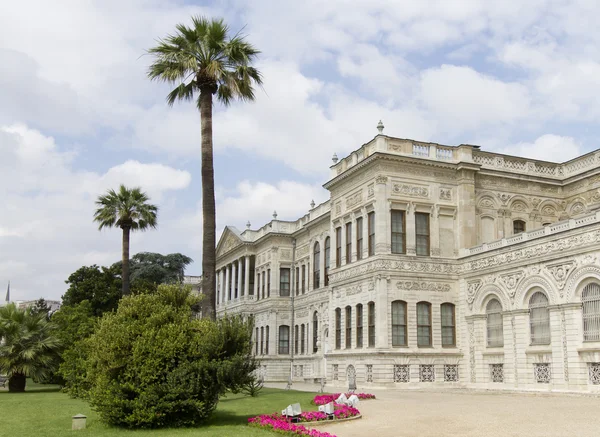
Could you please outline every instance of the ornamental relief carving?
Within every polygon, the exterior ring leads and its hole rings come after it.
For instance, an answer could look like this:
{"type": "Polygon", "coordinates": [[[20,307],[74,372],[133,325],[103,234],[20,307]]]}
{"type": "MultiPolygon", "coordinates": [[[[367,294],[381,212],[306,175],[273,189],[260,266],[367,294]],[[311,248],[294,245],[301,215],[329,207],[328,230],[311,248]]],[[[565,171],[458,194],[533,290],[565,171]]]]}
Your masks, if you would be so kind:
{"type": "Polygon", "coordinates": [[[429,198],[429,191],[428,187],[416,186],[406,184],[394,183],[392,189],[393,194],[411,197],[429,198]]]}
{"type": "Polygon", "coordinates": [[[370,198],[374,196],[374,184],[369,184],[367,188],[368,196],[368,198],[370,198]]]}
{"type": "Polygon", "coordinates": [[[452,190],[448,188],[440,188],[439,195],[439,199],[442,200],[451,201],[452,199],[452,190]]]}
{"type": "Polygon", "coordinates": [[[525,276],[523,271],[516,272],[507,274],[499,276],[500,281],[506,289],[511,300],[514,300],[515,293],[518,286],[522,280],[525,276]]]}
{"type": "Polygon", "coordinates": [[[467,285],[467,302],[469,306],[470,310],[473,306],[473,303],[478,292],[482,285],[482,281],[480,280],[475,280],[477,281],[468,282],[467,285]]]}
{"type": "Polygon", "coordinates": [[[564,287],[567,279],[569,275],[575,267],[575,261],[570,261],[568,262],[563,262],[556,264],[546,265],[545,268],[549,271],[553,278],[556,282],[559,288],[561,296],[563,295],[562,290],[564,287]]]}
{"type": "Polygon", "coordinates": [[[437,292],[450,292],[451,288],[450,284],[440,283],[436,282],[418,281],[398,281],[396,284],[397,289],[402,290],[432,291],[437,292]]]}
{"type": "Polygon", "coordinates": [[[349,268],[344,271],[330,275],[330,282],[333,283],[359,276],[369,272],[375,272],[381,270],[389,270],[413,272],[437,274],[456,274],[460,271],[457,266],[453,264],[409,261],[379,259],[359,266],[355,268],[349,268]]]}
{"type": "Polygon", "coordinates": [[[310,249],[309,245],[304,245],[296,250],[296,254],[297,258],[301,258],[309,254],[309,249],[310,249]]]}
{"type": "Polygon", "coordinates": [[[346,198],[346,208],[347,210],[354,207],[362,202],[362,191],[359,191],[351,195],[346,198]]]}
{"type": "Polygon", "coordinates": [[[350,296],[358,294],[362,292],[362,285],[358,285],[356,286],[348,287],[345,292],[346,297],[347,296],[350,296]]]}

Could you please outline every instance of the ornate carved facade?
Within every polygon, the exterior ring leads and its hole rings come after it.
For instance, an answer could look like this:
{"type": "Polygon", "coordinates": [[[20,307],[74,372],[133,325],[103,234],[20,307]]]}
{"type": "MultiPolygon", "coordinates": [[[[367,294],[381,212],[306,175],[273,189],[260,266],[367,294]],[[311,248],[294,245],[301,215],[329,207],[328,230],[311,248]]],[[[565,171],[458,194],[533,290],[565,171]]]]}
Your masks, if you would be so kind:
{"type": "Polygon", "coordinates": [[[226,228],[217,247],[217,314],[234,313],[255,317],[254,350],[261,360],[261,372],[266,380],[326,381],[330,385],[345,385],[350,374],[359,387],[462,386],[504,389],[600,391],[600,152],[593,152],[566,163],[545,162],[485,152],[470,144],[453,147],[388,137],[380,134],[349,156],[334,163],[326,187],[331,198],[292,223],[275,219],[258,230],[226,228]]]}

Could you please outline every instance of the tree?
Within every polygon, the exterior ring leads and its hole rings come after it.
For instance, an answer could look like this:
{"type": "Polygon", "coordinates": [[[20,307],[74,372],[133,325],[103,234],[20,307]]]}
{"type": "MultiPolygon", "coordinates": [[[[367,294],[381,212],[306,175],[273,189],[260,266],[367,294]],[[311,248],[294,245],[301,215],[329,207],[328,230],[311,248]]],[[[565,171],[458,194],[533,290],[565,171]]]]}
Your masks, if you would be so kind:
{"type": "MultiPolygon", "coordinates": [[[[183,282],[185,269],[193,260],[185,255],[178,253],[163,255],[159,253],[143,252],[133,255],[130,261],[130,279],[132,286],[137,281],[145,281],[156,284],[183,282]]],[[[121,268],[121,261],[113,265],[114,268],[121,268]]]]}
{"type": "Polygon", "coordinates": [[[99,225],[99,230],[105,228],[120,227],[122,230],[122,293],[124,297],[130,293],[129,279],[129,245],[131,231],[144,231],[150,228],[156,228],[157,224],[157,206],[148,203],[149,197],[138,188],[129,189],[121,184],[118,193],[111,189],[104,195],[100,196],[96,202],[98,208],[94,215],[94,219],[99,225]]]}
{"type": "Polygon", "coordinates": [[[31,313],[35,315],[38,314],[44,314],[48,319],[50,316],[50,308],[44,298],[39,298],[31,308],[31,313]]]}
{"type": "Polygon", "coordinates": [[[216,313],[215,291],[216,287],[216,227],[212,130],[212,117],[213,95],[227,107],[236,97],[246,102],[254,100],[254,85],[262,85],[261,73],[251,65],[260,52],[246,41],[242,35],[229,36],[229,29],[222,19],[209,20],[203,17],[194,16],[191,27],[181,24],[177,24],[175,34],[159,40],[159,44],[147,51],[156,58],[148,70],[149,79],[167,82],[177,86],[167,95],[167,103],[171,106],[178,100],[192,100],[197,93],[196,105],[200,112],[202,145],[201,150],[201,169],[203,225],[202,270],[203,279],[202,288],[207,298],[203,307],[203,316],[214,318],[216,313]]]}
{"type": "Polygon", "coordinates": [[[89,396],[90,403],[104,421],[112,425],[134,428],[151,428],[173,426],[192,426],[205,422],[216,408],[219,396],[229,390],[237,392],[247,385],[257,365],[252,354],[252,320],[244,321],[240,317],[226,318],[215,321],[208,319],[197,320],[193,317],[192,308],[199,298],[191,293],[191,288],[175,285],[160,285],[154,294],[131,295],[122,299],[116,312],[105,314],[94,333],[85,343],[87,357],[84,371],[77,374],[86,376],[79,381],[89,396]]]}
{"type": "Polygon", "coordinates": [[[60,341],[55,334],[55,327],[53,323],[48,321],[45,313],[33,314],[30,309],[19,309],[13,302],[0,308],[0,372],[7,375],[9,379],[9,392],[21,392],[25,391],[27,377],[42,380],[52,373],[58,364],[58,351],[60,347],[60,341]]]}
{"type": "Polygon", "coordinates": [[[109,312],[117,308],[121,295],[122,282],[120,276],[121,267],[113,267],[109,268],[94,265],[90,266],[83,266],[69,276],[65,282],[70,286],[62,297],[62,306],[61,311],[66,306],[72,307],[77,305],[84,301],[88,301],[94,316],[99,317],[105,312],[109,312]]]}

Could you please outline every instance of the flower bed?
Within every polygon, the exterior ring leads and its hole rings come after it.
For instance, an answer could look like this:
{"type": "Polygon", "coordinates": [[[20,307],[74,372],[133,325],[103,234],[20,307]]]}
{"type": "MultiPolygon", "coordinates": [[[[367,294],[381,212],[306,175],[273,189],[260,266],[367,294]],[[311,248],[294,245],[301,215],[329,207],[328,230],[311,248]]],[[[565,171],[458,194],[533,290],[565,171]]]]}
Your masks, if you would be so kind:
{"type": "MultiPolygon", "coordinates": [[[[304,435],[312,437],[336,437],[329,433],[307,428],[303,425],[292,423],[290,419],[278,413],[267,415],[262,415],[247,419],[250,426],[261,427],[271,429],[278,432],[289,433],[295,435],[304,435]]],[[[336,420],[359,416],[360,412],[356,408],[335,404],[334,416],[336,420]]],[[[323,421],[327,421],[327,414],[317,411],[301,412],[300,423],[306,423],[323,421]]]]}
{"type": "MultiPolygon", "coordinates": [[[[330,402],[334,402],[340,395],[340,393],[336,393],[334,394],[330,394],[318,395],[314,397],[313,402],[316,405],[324,405],[330,402]]],[[[375,399],[375,395],[366,393],[354,393],[360,400],[375,399]]],[[[347,393],[345,397],[350,397],[353,393],[347,393]]]]}

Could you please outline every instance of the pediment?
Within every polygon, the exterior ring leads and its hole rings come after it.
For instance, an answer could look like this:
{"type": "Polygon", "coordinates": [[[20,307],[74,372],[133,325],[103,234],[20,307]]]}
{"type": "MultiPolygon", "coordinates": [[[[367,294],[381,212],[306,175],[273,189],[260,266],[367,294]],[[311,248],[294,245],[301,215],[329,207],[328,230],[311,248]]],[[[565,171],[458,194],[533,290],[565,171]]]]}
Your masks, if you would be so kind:
{"type": "Polygon", "coordinates": [[[226,227],[217,245],[217,249],[216,251],[217,257],[219,257],[230,251],[243,243],[242,239],[233,231],[228,227],[226,227]]]}

